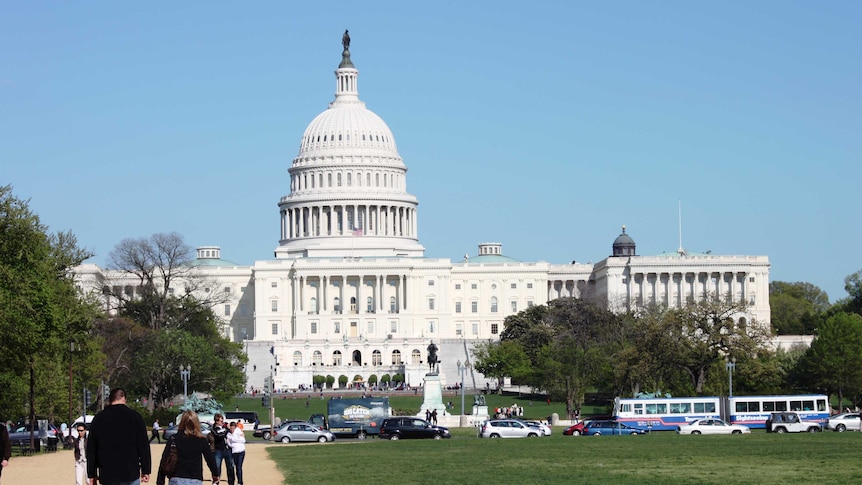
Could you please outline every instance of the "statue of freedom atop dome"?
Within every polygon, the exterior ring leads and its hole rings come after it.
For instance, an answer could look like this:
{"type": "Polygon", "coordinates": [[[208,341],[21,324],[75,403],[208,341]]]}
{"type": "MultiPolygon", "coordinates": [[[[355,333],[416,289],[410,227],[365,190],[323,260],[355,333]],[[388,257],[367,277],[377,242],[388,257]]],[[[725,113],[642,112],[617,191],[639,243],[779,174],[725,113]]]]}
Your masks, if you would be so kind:
{"type": "Polygon", "coordinates": [[[346,29],[343,35],[342,39],[342,43],[345,50],[349,50],[350,42],[350,38],[348,30],[346,29]]]}

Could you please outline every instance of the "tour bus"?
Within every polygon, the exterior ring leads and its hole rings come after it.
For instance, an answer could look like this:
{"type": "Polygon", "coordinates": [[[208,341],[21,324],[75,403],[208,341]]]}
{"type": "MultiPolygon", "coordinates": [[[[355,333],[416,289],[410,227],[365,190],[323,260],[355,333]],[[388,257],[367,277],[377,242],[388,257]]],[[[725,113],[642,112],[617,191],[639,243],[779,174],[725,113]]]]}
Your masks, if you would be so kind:
{"type": "Polygon", "coordinates": [[[655,430],[662,430],[675,431],[679,425],[686,424],[694,420],[707,418],[716,419],[720,418],[720,397],[689,397],[671,398],[665,397],[643,398],[622,398],[618,397],[615,399],[613,415],[616,420],[634,428],[650,431],[655,430]]]}
{"type": "Polygon", "coordinates": [[[830,408],[827,395],[766,395],[764,396],[734,396],[729,398],[726,411],[721,412],[731,424],[741,424],[753,428],[765,428],[765,422],[772,412],[794,411],[798,414],[801,420],[824,423],[830,416],[830,408]]]}
{"type": "Polygon", "coordinates": [[[253,411],[228,411],[224,413],[225,415],[225,421],[229,423],[233,421],[240,423],[244,425],[248,424],[253,425],[258,421],[258,416],[257,412],[253,411]]]}

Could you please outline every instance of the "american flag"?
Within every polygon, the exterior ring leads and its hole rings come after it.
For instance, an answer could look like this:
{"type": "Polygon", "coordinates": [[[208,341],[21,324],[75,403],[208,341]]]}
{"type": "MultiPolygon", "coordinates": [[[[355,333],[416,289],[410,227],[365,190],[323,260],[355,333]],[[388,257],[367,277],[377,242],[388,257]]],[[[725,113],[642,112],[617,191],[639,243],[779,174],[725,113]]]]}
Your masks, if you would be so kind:
{"type": "Polygon", "coordinates": [[[361,227],[357,228],[358,227],[354,227],[352,231],[352,235],[355,236],[359,236],[363,235],[363,231],[361,227]]]}

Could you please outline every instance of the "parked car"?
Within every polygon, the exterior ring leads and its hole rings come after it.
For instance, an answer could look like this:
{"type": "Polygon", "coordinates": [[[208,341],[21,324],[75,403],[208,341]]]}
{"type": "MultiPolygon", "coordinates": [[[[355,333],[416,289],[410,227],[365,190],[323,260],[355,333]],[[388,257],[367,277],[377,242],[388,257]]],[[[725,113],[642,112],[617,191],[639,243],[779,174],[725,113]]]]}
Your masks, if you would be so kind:
{"type": "Polygon", "coordinates": [[[528,426],[539,428],[542,432],[543,436],[551,436],[552,430],[550,426],[546,424],[536,421],[530,420],[532,421],[525,421],[528,426]]]}
{"type": "Polygon", "coordinates": [[[335,441],[335,437],[330,431],[322,429],[305,422],[290,422],[284,424],[277,429],[272,437],[274,441],[279,441],[283,443],[296,442],[308,442],[317,441],[322,443],[335,441]]]}
{"type": "Polygon", "coordinates": [[[607,435],[629,435],[634,436],[642,434],[646,434],[646,431],[631,427],[620,422],[608,420],[595,420],[588,423],[584,429],[584,435],[600,436],[607,435]]]}
{"type": "Polygon", "coordinates": [[[707,434],[750,434],[751,432],[749,427],[742,425],[736,425],[730,424],[720,419],[700,419],[685,425],[681,425],[677,427],[677,433],[682,434],[690,434],[694,435],[707,434]]]}
{"type": "Polygon", "coordinates": [[[585,426],[587,425],[588,421],[582,421],[570,426],[563,430],[562,434],[565,436],[578,436],[583,434],[585,426]]]}
{"type": "Polygon", "coordinates": [[[820,423],[807,421],[803,421],[796,412],[775,412],[770,415],[765,424],[767,433],[810,432],[818,432],[822,431],[820,423]]]}
{"type": "Polygon", "coordinates": [[[483,438],[511,438],[534,437],[541,436],[541,432],[538,428],[532,427],[521,421],[516,419],[496,419],[485,421],[482,425],[479,432],[479,436],[483,438]]]}
{"type": "MultiPolygon", "coordinates": [[[[47,430],[43,433],[36,424],[33,436],[35,441],[34,446],[36,450],[40,450],[43,437],[49,447],[56,447],[62,436],[62,432],[55,426],[51,424],[47,424],[47,430]]],[[[13,427],[9,432],[10,442],[14,445],[19,442],[24,442],[29,443],[31,432],[33,425],[18,425],[13,427]]]]}
{"type": "Polygon", "coordinates": [[[379,438],[384,439],[396,440],[403,439],[433,439],[452,438],[448,428],[432,424],[420,418],[410,417],[392,417],[383,420],[380,427],[379,438]]]}
{"type": "Polygon", "coordinates": [[[305,421],[297,420],[288,420],[282,422],[276,427],[274,432],[270,425],[258,425],[253,431],[252,435],[255,437],[261,438],[265,440],[271,440],[273,433],[282,427],[290,423],[306,423],[305,421]]]}
{"type": "Polygon", "coordinates": [[[843,432],[847,430],[856,431],[862,431],[862,414],[858,413],[843,413],[828,418],[825,427],[838,432],[843,432]]]}
{"type": "MultiPolygon", "coordinates": [[[[178,431],[178,424],[174,423],[163,429],[162,435],[164,440],[168,440],[170,437],[175,435],[178,431]]],[[[211,429],[211,424],[204,422],[200,422],[202,434],[205,436],[210,433],[211,429]]]]}

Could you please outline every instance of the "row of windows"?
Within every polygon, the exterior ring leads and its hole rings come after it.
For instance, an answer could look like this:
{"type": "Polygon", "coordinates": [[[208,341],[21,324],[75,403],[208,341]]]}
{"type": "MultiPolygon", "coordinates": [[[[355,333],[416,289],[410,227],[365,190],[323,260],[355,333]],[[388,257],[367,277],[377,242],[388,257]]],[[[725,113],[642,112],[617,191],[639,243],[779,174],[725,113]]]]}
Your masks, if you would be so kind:
{"type": "MultiPolygon", "coordinates": [[[[304,140],[306,144],[312,143],[327,142],[327,141],[332,142],[336,141],[336,134],[326,134],[322,135],[315,135],[307,136],[304,140]]],[[[372,141],[388,143],[390,142],[389,138],[385,135],[373,134],[363,134],[361,136],[361,141],[372,141]]],[[[349,133],[344,134],[340,133],[337,136],[337,141],[350,141],[351,139],[349,133]]]]}
{"type": "MultiPolygon", "coordinates": [[[[344,356],[340,350],[335,350],[331,355],[331,365],[339,366],[344,364],[344,356]]],[[[399,365],[404,364],[401,351],[396,349],[390,353],[390,363],[393,365],[399,365]]],[[[382,365],[383,359],[383,353],[379,350],[373,350],[371,364],[377,366],[382,365]]],[[[312,365],[324,365],[323,353],[316,349],[312,354],[312,365]]],[[[416,365],[420,364],[422,359],[421,352],[417,349],[411,350],[411,364],[416,365]]],[[[294,365],[303,365],[303,356],[302,352],[297,350],[293,354],[293,361],[294,365]]],[[[361,355],[358,351],[353,353],[352,359],[361,359],[361,355]]],[[[368,364],[365,362],[359,362],[354,360],[354,364],[368,364]]]]}
{"type": "MultiPolygon", "coordinates": [[[[479,334],[479,322],[471,322],[471,334],[475,336],[479,334]]],[[[463,336],[463,324],[459,323],[455,323],[455,330],[456,336],[463,336]]],[[[496,336],[499,332],[499,323],[491,323],[491,334],[496,336]]]]}
{"type": "Polygon", "coordinates": [[[391,187],[395,189],[401,179],[400,175],[393,173],[383,173],[381,179],[381,173],[375,173],[372,180],[372,172],[365,172],[364,183],[363,182],[362,172],[348,172],[343,174],[342,172],[335,172],[333,177],[333,173],[327,173],[324,180],[324,173],[316,173],[297,175],[292,176],[292,184],[295,190],[300,190],[321,187],[341,187],[344,181],[346,186],[353,186],[354,182],[358,186],[391,187]]]}
{"type": "MultiPolygon", "coordinates": [[[[371,320],[367,322],[366,330],[368,334],[375,334],[375,322],[371,320]]],[[[395,334],[398,332],[398,321],[391,321],[389,327],[389,334],[395,334]]],[[[310,334],[319,334],[319,329],[318,322],[312,321],[310,324],[310,334]]],[[[333,323],[333,334],[342,334],[341,324],[340,320],[333,323]]],[[[349,324],[351,329],[351,333],[358,334],[359,322],[355,321],[351,321],[349,324]]]]}
{"type": "MultiPolygon", "coordinates": [[[[366,298],[366,313],[375,313],[374,298],[370,296],[366,298]]],[[[497,297],[491,297],[489,304],[490,313],[499,313],[497,297]]],[[[396,297],[392,296],[389,300],[389,309],[390,313],[398,313],[397,301],[396,297]]],[[[311,297],[309,307],[309,313],[318,313],[318,303],[316,297],[311,297]]],[[[333,297],[333,311],[340,314],[342,310],[340,297],[333,297]]],[[[357,302],[355,297],[351,297],[350,302],[350,312],[354,314],[357,310],[357,302]]],[[[436,302],[433,296],[428,299],[428,310],[433,312],[436,308],[436,302]]],[[[271,312],[278,312],[278,299],[271,299],[271,312]]],[[[516,300],[510,301],[512,313],[517,313],[519,308],[516,300]]],[[[478,301],[471,301],[471,313],[478,313],[478,301]]],[[[455,313],[462,313],[462,302],[456,300],[455,305],[455,313]]],[[[225,315],[229,317],[229,305],[225,305],[225,315]]],[[[528,308],[533,306],[533,302],[528,300],[527,305],[528,308]]]]}
{"type": "MultiPolygon", "coordinates": [[[[641,414],[675,414],[702,413],[712,413],[716,412],[716,407],[714,402],[696,402],[692,403],[649,403],[645,404],[641,403],[637,403],[633,404],[634,410],[634,414],[640,415],[641,414]]],[[[622,404],[622,412],[631,411],[631,404],[622,404]]]]}
{"type": "MultiPolygon", "coordinates": [[[[460,283],[455,283],[455,290],[462,290],[462,284],[460,283]]],[[[478,289],[478,283],[471,283],[470,288],[474,290],[478,289]]],[[[533,283],[529,281],[526,285],[526,289],[533,289],[533,283]]],[[[512,282],[514,283],[510,283],[510,289],[517,289],[517,283],[512,282]]],[[[429,280],[429,286],[434,286],[433,280],[429,280]]],[[[491,288],[495,289],[497,288],[496,284],[492,284],[491,288]]]]}

